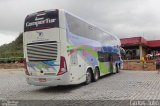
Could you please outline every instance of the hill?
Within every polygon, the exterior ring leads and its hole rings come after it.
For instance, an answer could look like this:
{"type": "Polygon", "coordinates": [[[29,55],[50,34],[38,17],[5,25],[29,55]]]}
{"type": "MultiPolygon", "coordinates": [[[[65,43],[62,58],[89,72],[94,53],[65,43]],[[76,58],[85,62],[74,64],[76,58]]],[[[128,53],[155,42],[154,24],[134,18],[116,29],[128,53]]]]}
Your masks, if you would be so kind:
{"type": "Polygon", "coordinates": [[[0,46],[0,61],[4,61],[5,60],[6,61],[19,59],[23,57],[23,33],[20,33],[19,35],[15,40],[8,44],[3,44],[5,45],[0,46]]]}

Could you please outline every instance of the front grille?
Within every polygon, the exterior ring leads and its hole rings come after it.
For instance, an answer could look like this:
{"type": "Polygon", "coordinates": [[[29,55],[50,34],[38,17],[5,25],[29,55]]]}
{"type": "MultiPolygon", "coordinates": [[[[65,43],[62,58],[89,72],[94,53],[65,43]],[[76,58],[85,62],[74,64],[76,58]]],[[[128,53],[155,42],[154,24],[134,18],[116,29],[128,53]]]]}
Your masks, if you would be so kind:
{"type": "Polygon", "coordinates": [[[27,44],[27,52],[28,60],[31,61],[37,61],[52,60],[56,60],[57,58],[57,42],[38,42],[40,43],[35,43],[27,44]]]}

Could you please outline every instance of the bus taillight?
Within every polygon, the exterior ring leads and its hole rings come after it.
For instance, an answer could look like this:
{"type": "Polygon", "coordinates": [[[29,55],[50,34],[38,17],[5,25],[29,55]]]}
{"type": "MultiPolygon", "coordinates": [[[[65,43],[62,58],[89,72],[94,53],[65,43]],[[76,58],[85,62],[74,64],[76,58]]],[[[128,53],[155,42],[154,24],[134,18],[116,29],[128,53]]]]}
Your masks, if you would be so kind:
{"type": "Polygon", "coordinates": [[[26,58],[24,58],[24,62],[25,72],[26,75],[30,75],[28,71],[27,66],[26,58]]]}
{"type": "Polygon", "coordinates": [[[67,67],[65,57],[61,56],[60,59],[60,67],[59,71],[57,75],[61,75],[67,72],[67,67]]]}

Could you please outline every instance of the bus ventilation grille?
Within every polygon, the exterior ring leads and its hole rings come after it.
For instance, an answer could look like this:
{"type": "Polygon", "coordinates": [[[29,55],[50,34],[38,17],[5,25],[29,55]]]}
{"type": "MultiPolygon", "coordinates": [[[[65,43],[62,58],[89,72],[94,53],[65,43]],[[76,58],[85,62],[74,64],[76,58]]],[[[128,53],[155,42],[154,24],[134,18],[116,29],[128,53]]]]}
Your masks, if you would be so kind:
{"type": "Polygon", "coordinates": [[[55,42],[42,42],[40,43],[33,43],[27,44],[27,52],[28,60],[31,61],[39,61],[56,60],[57,58],[57,43],[55,42]]]}

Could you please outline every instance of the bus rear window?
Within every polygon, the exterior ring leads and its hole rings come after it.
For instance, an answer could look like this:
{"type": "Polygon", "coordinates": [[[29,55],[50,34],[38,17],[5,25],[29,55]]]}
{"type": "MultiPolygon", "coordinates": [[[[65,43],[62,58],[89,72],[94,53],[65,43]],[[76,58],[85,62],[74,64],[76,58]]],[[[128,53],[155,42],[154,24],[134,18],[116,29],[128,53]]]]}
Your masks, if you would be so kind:
{"type": "Polygon", "coordinates": [[[29,31],[39,30],[53,28],[55,27],[59,27],[59,19],[58,10],[54,10],[56,11],[43,11],[32,14],[27,16],[25,20],[24,28],[24,32],[29,31]]]}

